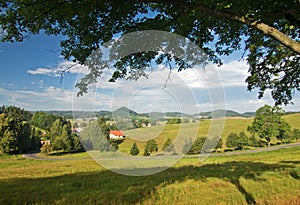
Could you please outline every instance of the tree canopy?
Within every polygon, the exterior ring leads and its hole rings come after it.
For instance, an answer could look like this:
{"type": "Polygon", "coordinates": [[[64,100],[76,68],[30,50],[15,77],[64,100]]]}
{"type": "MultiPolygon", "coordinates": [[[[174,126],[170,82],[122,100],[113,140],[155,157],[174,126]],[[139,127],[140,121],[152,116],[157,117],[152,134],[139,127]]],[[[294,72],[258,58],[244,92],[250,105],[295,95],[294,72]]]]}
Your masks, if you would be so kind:
{"type": "MultiPolygon", "coordinates": [[[[222,65],[221,59],[222,55],[229,55],[238,50],[243,50],[245,55],[241,56],[246,59],[249,66],[249,76],[246,80],[249,90],[259,89],[258,97],[263,97],[266,90],[270,89],[276,104],[286,104],[291,103],[295,90],[299,91],[300,69],[300,4],[299,0],[289,0],[281,1],[273,0],[241,1],[227,0],[185,0],[173,1],[151,0],[138,0],[80,1],[24,1],[16,0],[0,2],[0,37],[3,42],[10,42],[21,41],[28,36],[44,32],[48,35],[63,35],[65,39],[61,40],[61,53],[66,59],[83,64],[91,54],[95,50],[108,41],[119,35],[137,31],[150,30],[160,30],[175,33],[187,38],[200,47],[208,57],[208,61],[222,65]]],[[[169,69],[181,70],[191,67],[192,63],[188,63],[188,59],[180,59],[175,56],[157,51],[150,51],[131,54],[116,61],[114,65],[115,69],[111,81],[121,78],[134,79],[143,75],[143,69],[151,64],[155,59],[157,64],[172,61],[177,66],[169,69]]],[[[76,86],[80,88],[80,95],[87,91],[87,85],[96,81],[96,78],[103,72],[91,69],[89,74],[76,86]]]]}
{"type": "Polygon", "coordinates": [[[290,128],[289,124],[283,119],[281,117],[283,112],[284,112],[280,107],[276,106],[272,107],[268,105],[265,105],[257,110],[254,119],[252,123],[248,128],[248,129],[251,133],[256,134],[261,138],[266,139],[267,143],[268,141],[268,146],[270,146],[271,139],[277,137],[281,138],[283,137],[279,135],[284,135],[290,128]]]}

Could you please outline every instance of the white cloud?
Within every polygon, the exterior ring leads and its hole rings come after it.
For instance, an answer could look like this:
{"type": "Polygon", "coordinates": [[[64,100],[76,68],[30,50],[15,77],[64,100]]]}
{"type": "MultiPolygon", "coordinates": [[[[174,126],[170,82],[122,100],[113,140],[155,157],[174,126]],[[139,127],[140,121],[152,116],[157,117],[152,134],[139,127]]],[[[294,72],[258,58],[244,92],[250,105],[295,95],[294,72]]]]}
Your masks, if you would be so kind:
{"type": "Polygon", "coordinates": [[[34,75],[50,75],[55,71],[52,69],[42,68],[38,68],[35,70],[27,70],[27,73],[34,75]]]}
{"type": "Polygon", "coordinates": [[[66,71],[67,72],[75,74],[87,74],[88,72],[87,68],[84,66],[80,65],[80,64],[69,61],[61,61],[56,67],[48,68],[38,68],[34,70],[27,70],[27,73],[34,75],[43,75],[52,76],[54,77],[61,76],[62,72],[66,71]]]}
{"type": "Polygon", "coordinates": [[[207,88],[226,87],[241,86],[245,87],[246,85],[245,80],[247,76],[247,65],[245,61],[233,61],[223,65],[219,67],[214,64],[209,64],[204,68],[200,67],[196,67],[192,69],[189,69],[182,71],[182,75],[178,74],[190,87],[201,88],[207,88]]]}
{"type": "MultiPolygon", "coordinates": [[[[235,110],[239,112],[254,111],[259,107],[265,104],[273,104],[273,100],[267,95],[261,100],[257,100],[257,92],[251,93],[245,90],[246,85],[244,81],[247,76],[247,66],[245,61],[232,61],[220,67],[213,65],[209,65],[205,68],[198,68],[188,69],[180,72],[172,71],[169,78],[169,70],[160,66],[156,69],[150,72],[147,79],[142,78],[137,81],[118,80],[115,84],[108,81],[112,71],[107,71],[89,93],[81,97],[76,97],[77,90],[66,90],[52,86],[44,87],[44,82],[41,80],[33,83],[39,87],[39,92],[33,91],[12,91],[1,89],[0,94],[6,96],[4,104],[14,104],[32,110],[114,110],[122,106],[126,106],[139,112],[143,112],[160,111],[164,112],[171,111],[179,111],[187,113],[195,113],[202,111],[224,108],[235,110]],[[167,87],[163,87],[167,81],[167,87]],[[224,91],[226,99],[223,99],[224,91]]],[[[53,76],[57,75],[61,72],[60,67],[73,66],[69,72],[76,73],[87,74],[87,69],[80,67],[77,68],[72,62],[65,61],[60,63],[58,67],[53,69],[43,68],[28,71],[27,73],[53,76]]],[[[295,106],[289,106],[288,109],[293,110],[299,110],[300,97],[295,95],[295,106]]]]}

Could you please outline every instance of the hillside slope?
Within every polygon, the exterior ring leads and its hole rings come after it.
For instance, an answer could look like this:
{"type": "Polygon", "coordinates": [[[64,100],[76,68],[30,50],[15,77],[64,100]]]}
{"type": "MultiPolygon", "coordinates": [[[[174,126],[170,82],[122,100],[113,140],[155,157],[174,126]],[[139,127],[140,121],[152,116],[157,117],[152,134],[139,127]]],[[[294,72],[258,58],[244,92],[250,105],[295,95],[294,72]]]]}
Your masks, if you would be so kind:
{"type": "MultiPolygon", "coordinates": [[[[199,123],[195,122],[191,123],[177,124],[171,124],[164,126],[157,126],[142,128],[131,130],[126,131],[125,133],[127,137],[125,141],[119,147],[120,151],[128,153],[133,142],[136,142],[138,147],[140,150],[140,156],[144,149],[147,140],[154,139],[158,144],[159,150],[160,152],[165,141],[169,138],[172,140],[181,138],[181,142],[184,142],[185,139],[207,135],[210,128],[211,122],[210,120],[204,120],[199,123]]],[[[229,117],[231,118],[226,118],[224,127],[221,138],[225,141],[227,137],[231,132],[238,133],[243,131],[247,133],[247,128],[253,120],[253,118],[240,118],[229,117]]],[[[300,113],[282,116],[290,124],[292,128],[296,128],[300,129],[300,113]]]]}

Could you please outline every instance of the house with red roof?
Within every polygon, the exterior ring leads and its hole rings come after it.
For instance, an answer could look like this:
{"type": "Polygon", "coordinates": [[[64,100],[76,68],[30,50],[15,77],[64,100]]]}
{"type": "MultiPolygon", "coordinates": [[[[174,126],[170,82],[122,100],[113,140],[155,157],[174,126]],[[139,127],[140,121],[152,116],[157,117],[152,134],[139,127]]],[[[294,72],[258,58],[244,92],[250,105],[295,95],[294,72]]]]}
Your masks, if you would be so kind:
{"type": "Polygon", "coordinates": [[[124,139],[125,137],[124,133],[122,131],[116,130],[110,130],[109,137],[111,139],[124,139]]]}

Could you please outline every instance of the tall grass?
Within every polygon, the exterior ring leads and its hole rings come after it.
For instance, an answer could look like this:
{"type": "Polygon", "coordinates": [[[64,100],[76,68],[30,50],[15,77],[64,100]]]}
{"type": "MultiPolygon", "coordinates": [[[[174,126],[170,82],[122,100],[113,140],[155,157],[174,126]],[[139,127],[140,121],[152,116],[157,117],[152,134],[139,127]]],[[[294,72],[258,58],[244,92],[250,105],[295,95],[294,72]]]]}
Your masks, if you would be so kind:
{"type": "Polygon", "coordinates": [[[84,159],[65,161],[47,161],[23,159],[18,159],[13,156],[0,157],[0,204],[247,204],[251,203],[264,204],[299,204],[300,198],[300,147],[295,147],[276,151],[226,157],[211,157],[201,163],[195,158],[185,158],[178,162],[175,166],[154,175],[136,177],[120,175],[105,169],[92,160],[84,159]]]}

